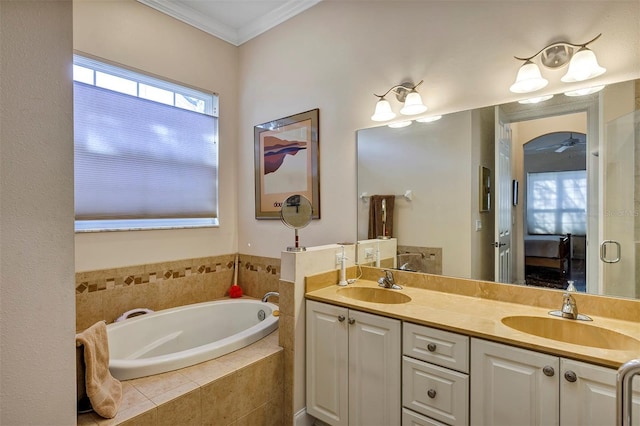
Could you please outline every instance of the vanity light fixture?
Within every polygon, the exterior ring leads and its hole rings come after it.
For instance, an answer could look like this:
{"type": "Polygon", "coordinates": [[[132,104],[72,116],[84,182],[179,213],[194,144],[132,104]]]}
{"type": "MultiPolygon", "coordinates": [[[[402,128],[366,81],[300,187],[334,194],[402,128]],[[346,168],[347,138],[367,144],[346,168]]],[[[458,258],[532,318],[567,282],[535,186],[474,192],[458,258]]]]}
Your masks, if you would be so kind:
{"type": "Polygon", "coordinates": [[[604,85],[600,85],[598,86],[594,86],[586,88],[578,89],[565,92],[564,91],[564,95],[572,97],[589,95],[600,91],[606,86],[604,85]]]}
{"type": "Polygon", "coordinates": [[[424,104],[420,95],[416,90],[419,85],[423,83],[423,79],[419,83],[415,84],[407,82],[392,87],[382,95],[373,94],[380,99],[376,104],[374,113],[371,118],[374,121],[387,121],[397,117],[393,111],[389,102],[384,97],[391,92],[395,93],[397,101],[405,103],[399,113],[406,115],[415,115],[426,111],[428,109],[424,104]]]}
{"type": "Polygon", "coordinates": [[[432,116],[419,118],[415,120],[416,122],[425,123],[431,123],[441,119],[442,117],[442,115],[436,115],[432,116]]]}
{"type": "Polygon", "coordinates": [[[544,95],[546,96],[542,96],[525,99],[523,100],[519,100],[518,103],[523,104],[535,104],[546,101],[552,98],[553,98],[554,95],[544,95]]]}
{"type": "Polygon", "coordinates": [[[411,120],[407,120],[405,121],[401,121],[388,124],[388,127],[393,128],[401,128],[406,127],[412,124],[412,122],[411,120]]]}
{"type": "Polygon", "coordinates": [[[576,44],[564,41],[553,43],[545,47],[530,57],[514,57],[519,60],[524,61],[518,72],[516,80],[510,87],[510,91],[516,93],[528,93],[542,89],[548,84],[548,80],[542,77],[539,66],[532,61],[540,55],[540,63],[548,69],[557,69],[569,63],[567,73],[561,78],[562,82],[569,83],[587,80],[599,76],[607,70],[599,66],[595,54],[587,46],[597,40],[603,34],[599,35],[583,44],[576,44]]]}

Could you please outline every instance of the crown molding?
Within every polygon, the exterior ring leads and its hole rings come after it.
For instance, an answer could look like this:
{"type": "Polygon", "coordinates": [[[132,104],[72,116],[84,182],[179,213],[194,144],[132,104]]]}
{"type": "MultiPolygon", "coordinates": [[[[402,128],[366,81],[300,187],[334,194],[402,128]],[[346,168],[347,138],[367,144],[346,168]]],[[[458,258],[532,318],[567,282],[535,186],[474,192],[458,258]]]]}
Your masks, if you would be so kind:
{"type": "Polygon", "coordinates": [[[223,40],[238,46],[300,13],[320,2],[322,0],[291,0],[274,10],[254,20],[241,28],[234,28],[212,17],[208,17],[179,2],[163,0],[136,0],[139,2],[223,40]]]}

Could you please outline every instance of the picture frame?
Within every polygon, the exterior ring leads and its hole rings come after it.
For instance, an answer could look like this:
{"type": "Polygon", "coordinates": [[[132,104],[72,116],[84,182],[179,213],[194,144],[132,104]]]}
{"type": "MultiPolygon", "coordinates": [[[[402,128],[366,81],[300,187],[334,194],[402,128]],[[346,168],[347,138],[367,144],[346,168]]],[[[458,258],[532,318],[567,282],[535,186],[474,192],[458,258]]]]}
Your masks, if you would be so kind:
{"type": "Polygon", "coordinates": [[[480,185],[479,192],[480,195],[479,200],[479,212],[489,212],[491,209],[491,171],[488,167],[480,166],[480,174],[479,179],[480,185]]]}
{"type": "Polygon", "coordinates": [[[254,126],[255,191],[255,219],[279,219],[282,204],[290,195],[299,194],[307,198],[312,203],[312,219],[320,219],[319,162],[319,108],[307,111],[254,126]]]}

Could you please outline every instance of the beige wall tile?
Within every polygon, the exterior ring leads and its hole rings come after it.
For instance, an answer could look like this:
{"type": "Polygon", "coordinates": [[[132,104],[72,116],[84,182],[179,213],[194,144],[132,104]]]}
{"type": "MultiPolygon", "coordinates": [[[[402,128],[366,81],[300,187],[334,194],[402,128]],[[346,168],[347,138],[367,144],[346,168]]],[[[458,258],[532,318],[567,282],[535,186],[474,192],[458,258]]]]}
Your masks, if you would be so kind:
{"type": "Polygon", "coordinates": [[[201,401],[202,425],[222,426],[228,425],[235,421],[238,417],[236,408],[238,404],[237,398],[240,391],[237,386],[237,372],[223,377],[201,388],[201,401]]]}
{"type": "Polygon", "coordinates": [[[201,389],[199,388],[175,398],[171,399],[159,405],[157,409],[157,418],[155,424],[159,426],[192,425],[196,426],[202,424],[201,399],[201,389]]]}

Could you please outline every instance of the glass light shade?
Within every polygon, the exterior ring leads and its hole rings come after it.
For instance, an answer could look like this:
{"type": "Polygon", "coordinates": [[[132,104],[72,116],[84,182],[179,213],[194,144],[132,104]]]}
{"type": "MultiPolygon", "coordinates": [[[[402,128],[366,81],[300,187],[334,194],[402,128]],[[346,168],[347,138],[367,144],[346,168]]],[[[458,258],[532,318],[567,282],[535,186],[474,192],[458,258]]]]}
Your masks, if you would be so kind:
{"type": "Polygon", "coordinates": [[[595,54],[589,48],[583,47],[574,54],[569,64],[568,72],[561,78],[561,82],[571,82],[582,81],[596,77],[606,72],[605,68],[599,66],[595,54]]]}
{"type": "Polygon", "coordinates": [[[375,111],[373,115],[371,116],[371,120],[376,121],[387,121],[395,118],[396,114],[392,111],[390,103],[386,99],[382,98],[376,103],[375,111]]]}
{"type": "Polygon", "coordinates": [[[424,123],[429,123],[434,122],[441,119],[442,117],[442,115],[434,115],[436,116],[424,117],[416,119],[417,122],[424,123]]]}
{"type": "Polygon", "coordinates": [[[548,80],[544,79],[541,74],[539,67],[528,59],[519,69],[516,80],[510,87],[510,91],[516,93],[527,93],[542,89],[548,84],[548,80]]]}
{"type": "Polygon", "coordinates": [[[403,108],[400,111],[401,114],[406,115],[414,115],[419,114],[426,111],[427,107],[423,103],[420,94],[415,91],[411,91],[406,97],[403,108]]]}
{"type": "Polygon", "coordinates": [[[536,104],[550,99],[553,98],[553,95],[545,95],[543,96],[535,97],[517,101],[521,104],[536,104]]]}
{"type": "Polygon", "coordinates": [[[393,128],[401,128],[406,127],[412,124],[412,121],[410,120],[406,120],[408,121],[402,121],[388,124],[388,127],[393,128]]]}
{"type": "Polygon", "coordinates": [[[600,86],[596,86],[580,89],[565,92],[564,94],[567,96],[574,97],[579,96],[583,96],[599,92],[601,90],[606,86],[604,85],[598,85],[600,86]]]}

